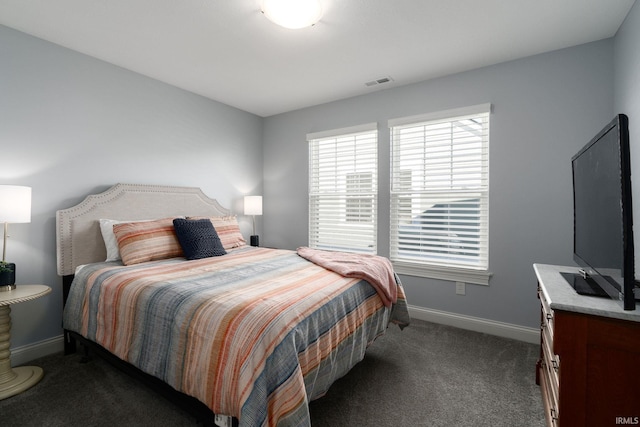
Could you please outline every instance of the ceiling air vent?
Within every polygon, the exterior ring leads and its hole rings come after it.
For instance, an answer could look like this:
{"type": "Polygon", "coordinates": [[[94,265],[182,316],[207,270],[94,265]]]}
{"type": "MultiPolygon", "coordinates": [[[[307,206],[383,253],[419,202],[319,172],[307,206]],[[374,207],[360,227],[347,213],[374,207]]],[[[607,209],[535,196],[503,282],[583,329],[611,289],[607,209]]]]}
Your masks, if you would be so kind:
{"type": "Polygon", "coordinates": [[[389,83],[390,82],[394,80],[391,77],[387,76],[388,77],[383,77],[378,79],[367,82],[364,84],[368,87],[389,83]]]}

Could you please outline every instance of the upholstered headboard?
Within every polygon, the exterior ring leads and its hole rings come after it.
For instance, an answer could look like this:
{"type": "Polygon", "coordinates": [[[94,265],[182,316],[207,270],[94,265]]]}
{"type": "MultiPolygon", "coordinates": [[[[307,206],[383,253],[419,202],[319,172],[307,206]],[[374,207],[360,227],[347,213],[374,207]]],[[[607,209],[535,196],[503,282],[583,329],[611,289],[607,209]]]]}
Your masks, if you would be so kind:
{"type": "Polygon", "coordinates": [[[132,184],[116,184],[105,192],[88,196],[78,205],[56,212],[57,262],[58,275],[65,276],[73,275],[77,266],[84,264],[103,261],[106,257],[106,251],[99,225],[99,219],[131,220],[154,219],[175,216],[223,216],[232,214],[230,210],[222,207],[217,201],[206,196],[199,188],[132,184]]]}

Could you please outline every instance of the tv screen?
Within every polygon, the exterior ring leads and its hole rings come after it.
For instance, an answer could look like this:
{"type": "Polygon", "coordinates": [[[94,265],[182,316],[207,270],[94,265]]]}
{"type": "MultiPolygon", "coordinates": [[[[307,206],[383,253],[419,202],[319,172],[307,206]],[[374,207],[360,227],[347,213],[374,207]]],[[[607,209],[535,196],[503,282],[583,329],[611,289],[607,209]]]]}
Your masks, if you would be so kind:
{"type": "Polygon", "coordinates": [[[582,278],[576,278],[573,285],[578,292],[610,297],[619,301],[625,310],[635,310],[634,285],[634,250],[632,224],[630,166],[628,127],[628,118],[624,115],[620,114],[597,134],[591,141],[572,158],[574,201],[574,259],[583,269],[582,278]]]}

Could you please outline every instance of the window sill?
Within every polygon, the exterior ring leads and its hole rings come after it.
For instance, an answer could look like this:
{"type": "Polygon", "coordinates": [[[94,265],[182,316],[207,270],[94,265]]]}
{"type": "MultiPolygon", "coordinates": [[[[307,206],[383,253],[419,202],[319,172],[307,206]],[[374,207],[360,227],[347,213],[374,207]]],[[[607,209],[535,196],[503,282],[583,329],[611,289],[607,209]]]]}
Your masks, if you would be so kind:
{"type": "Polygon", "coordinates": [[[463,282],[488,286],[492,272],[485,270],[476,270],[451,267],[444,267],[417,265],[410,263],[396,261],[392,263],[397,274],[438,279],[442,280],[463,282]]]}

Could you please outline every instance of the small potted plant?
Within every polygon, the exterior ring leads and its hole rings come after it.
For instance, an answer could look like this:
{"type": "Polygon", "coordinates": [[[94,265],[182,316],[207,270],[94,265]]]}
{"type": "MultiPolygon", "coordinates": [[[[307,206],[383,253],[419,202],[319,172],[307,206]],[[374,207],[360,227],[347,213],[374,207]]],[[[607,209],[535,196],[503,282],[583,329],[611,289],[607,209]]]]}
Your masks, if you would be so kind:
{"type": "Polygon", "coordinates": [[[4,261],[0,261],[0,286],[15,285],[15,263],[8,263],[4,261]]]}

